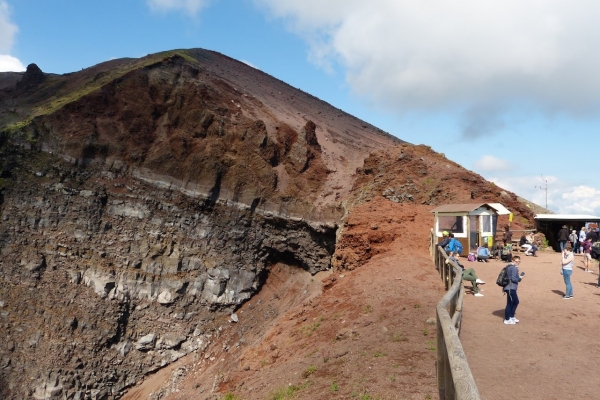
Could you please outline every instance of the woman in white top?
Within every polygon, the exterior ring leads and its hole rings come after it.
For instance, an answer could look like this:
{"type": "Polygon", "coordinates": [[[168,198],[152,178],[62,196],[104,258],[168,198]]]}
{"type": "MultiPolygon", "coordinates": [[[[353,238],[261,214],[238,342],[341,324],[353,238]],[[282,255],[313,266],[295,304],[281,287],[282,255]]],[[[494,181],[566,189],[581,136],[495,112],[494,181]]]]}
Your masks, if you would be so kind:
{"type": "Polygon", "coordinates": [[[566,292],[562,299],[569,299],[573,298],[573,289],[570,278],[573,272],[574,256],[571,251],[571,247],[568,243],[567,245],[561,254],[561,275],[563,275],[564,280],[566,287],[566,292]]]}

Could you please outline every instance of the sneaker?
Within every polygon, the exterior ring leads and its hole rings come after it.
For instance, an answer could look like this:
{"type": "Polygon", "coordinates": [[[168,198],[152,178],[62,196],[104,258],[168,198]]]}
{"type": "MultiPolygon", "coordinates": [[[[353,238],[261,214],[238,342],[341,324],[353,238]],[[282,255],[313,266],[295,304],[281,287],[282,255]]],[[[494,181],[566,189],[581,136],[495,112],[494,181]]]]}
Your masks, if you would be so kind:
{"type": "Polygon", "coordinates": [[[475,293],[474,296],[477,297],[483,297],[484,295],[480,293],[475,293]]]}
{"type": "Polygon", "coordinates": [[[566,295],[561,298],[566,299],[570,299],[573,297],[571,296],[566,296],[566,295]]]}
{"type": "Polygon", "coordinates": [[[510,319],[516,323],[519,323],[519,320],[514,317],[513,317],[510,319]]]}
{"type": "Polygon", "coordinates": [[[508,324],[506,325],[512,324],[516,324],[516,322],[515,322],[511,319],[507,320],[504,320],[504,324],[508,324]]]}
{"type": "Polygon", "coordinates": [[[478,278],[476,280],[477,285],[478,284],[484,284],[486,283],[482,280],[478,278]]]}

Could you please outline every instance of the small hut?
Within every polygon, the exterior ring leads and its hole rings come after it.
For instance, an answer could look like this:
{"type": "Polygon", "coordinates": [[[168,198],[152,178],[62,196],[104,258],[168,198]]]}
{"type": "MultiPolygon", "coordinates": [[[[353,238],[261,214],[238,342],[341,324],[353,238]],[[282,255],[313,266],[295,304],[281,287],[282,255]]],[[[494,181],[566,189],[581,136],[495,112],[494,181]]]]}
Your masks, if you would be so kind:
{"type": "Polygon", "coordinates": [[[430,211],[434,214],[434,230],[439,242],[441,241],[443,231],[453,233],[455,238],[459,240],[463,246],[463,248],[469,252],[473,252],[480,246],[487,243],[491,250],[493,246],[498,223],[498,216],[511,214],[509,210],[499,203],[471,203],[469,204],[450,204],[442,205],[430,211]]]}

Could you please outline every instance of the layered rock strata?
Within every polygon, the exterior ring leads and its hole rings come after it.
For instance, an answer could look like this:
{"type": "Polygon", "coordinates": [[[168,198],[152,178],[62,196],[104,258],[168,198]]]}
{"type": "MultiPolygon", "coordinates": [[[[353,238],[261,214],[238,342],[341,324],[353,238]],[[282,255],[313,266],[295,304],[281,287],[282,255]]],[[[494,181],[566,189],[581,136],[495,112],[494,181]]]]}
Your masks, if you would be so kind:
{"type": "Polygon", "coordinates": [[[259,290],[271,264],[283,260],[313,273],[329,268],[335,244],[336,225],[315,223],[265,212],[252,206],[185,194],[180,191],[158,188],[149,181],[98,167],[77,167],[51,155],[13,149],[10,157],[5,158],[4,172],[10,169],[11,185],[3,189],[0,222],[0,322],[4,339],[0,345],[0,383],[4,398],[32,397],[38,399],[114,398],[143,376],[193,351],[205,348],[219,331],[214,321],[218,313],[228,313],[259,290]]]}

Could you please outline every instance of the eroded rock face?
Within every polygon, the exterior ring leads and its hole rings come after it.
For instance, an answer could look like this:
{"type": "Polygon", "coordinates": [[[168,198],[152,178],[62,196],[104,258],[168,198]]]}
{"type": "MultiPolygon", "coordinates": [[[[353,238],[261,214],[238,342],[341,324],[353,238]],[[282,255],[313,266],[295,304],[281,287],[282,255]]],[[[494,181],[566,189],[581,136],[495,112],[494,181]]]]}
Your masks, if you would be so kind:
{"type": "Polygon", "coordinates": [[[206,348],[217,331],[215,315],[231,315],[232,310],[253,295],[260,287],[270,264],[282,259],[314,273],[329,268],[335,244],[335,225],[325,225],[263,212],[246,205],[187,196],[179,191],[160,190],[145,181],[97,167],[79,168],[43,153],[37,153],[37,161],[46,165],[44,174],[35,174],[25,169],[13,171],[14,185],[4,190],[0,210],[0,331],[4,339],[0,344],[0,383],[4,398],[60,399],[65,398],[114,398],[144,375],[178,359],[189,352],[206,348]]]}

